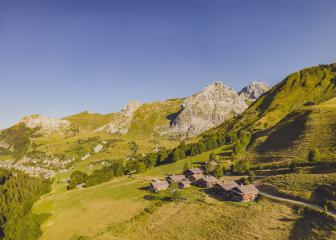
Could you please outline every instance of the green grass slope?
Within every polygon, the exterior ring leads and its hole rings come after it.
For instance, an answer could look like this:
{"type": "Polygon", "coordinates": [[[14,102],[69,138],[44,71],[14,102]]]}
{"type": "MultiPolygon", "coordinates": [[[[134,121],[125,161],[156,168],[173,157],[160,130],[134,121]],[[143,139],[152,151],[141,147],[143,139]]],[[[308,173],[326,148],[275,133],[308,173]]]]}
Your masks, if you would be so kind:
{"type": "Polygon", "coordinates": [[[170,125],[171,117],[179,111],[182,99],[171,99],[166,101],[146,103],[139,107],[134,113],[130,120],[129,131],[125,134],[113,134],[95,130],[107,124],[115,122],[117,125],[125,120],[126,116],[120,113],[103,114],[83,112],[63,119],[72,122],[72,129],[67,133],[60,133],[54,132],[47,135],[36,134],[36,129],[30,129],[22,125],[16,125],[0,132],[0,159],[19,159],[27,155],[33,158],[57,157],[65,160],[74,157],[78,160],[88,154],[92,155],[88,160],[94,161],[99,160],[123,158],[129,154],[128,143],[132,141],[136,142],[139,146],[139,153],[145,153],[153,151],[156,148],[172,148],[179,144],[179,140],[173,139],[169,136],[160,134],[161,131],[166,131],[170,125]],[[98,144],[103,144],[105,148],[100,152],[95,154],[93,150],[98,144]]]}
{"type": "MultiPolygon", "coordinates": [[[[183,196],[188,198],[188,201],[163,203],[159,205],[154,201],[147,197],[150,193],[146,189],[152,178],[163,178],[168,174],[181,172],[186,162],[197,163],[207,159],[211,152],[207,152],[200,155],[169,164],[153,168],[141,174],[135,175],[131,178],[125,177],[117,178],[105,183],[85,189],[77,189],[70,191],[65,190],[67,185],[64,181],[69,173],[58,175],[54,182],[52,192],[46,195],[35,204],[33,209],[34,213],[48,213],[52,215],[42,226],[42,235],[41,239],[56,240],[60,239],[71,240],[87,239],[91,240],[116,239],[146,239],[150,240],[195,239],[283,239],[334,239],[336,235],[335,222],[319,213],[306,211],[287,204],[261,198],[257,203],[239,203],[222,201],[202,192],[199,188],[193,187],[183,191],[183,196]]],[[[212,151],[220,155],[229,150],[223,147],[212,151]]]]}
{"type": "Polygon", "coordinates": [[[335,113],[336,101],[332,98],[336,97],[336,64],[331,64],[307,68],[290,75],[262,96],[255,102],[240,116],[211,131],[210,133],[219,132],[225,132],[231,130],[237,132],[246,131],[252,134],[251,139],[247,147],[246,156],[250,159],[256,162],[265,161],[294,160],[303,160],[307,158],[308,150],[314,148],[320,148],[323,152],[325,158],[335,158],[334,151],[335,143],[332,138],[335,131],[334,124],[336,117],[335,113]]]}
{"type": "Polygon", "coordinates": [[[134,113],[130,128],[129,129],[128,135],[133,136],[143,136],[147,137],[152,136],[160,137],[159,132],[164,131],[169,128],[172,117],[178,112],[180,111],[180,107],[182,103],[182,99],[172,99],[167,101],[157,102],[153,102],[144,104],[134,113]]]}
{"type": "Polygon", "coordinates": [[[316,148],[320,150],[322,160],[336,159],[336,141],[334,137],[336,133],[336,97],[330,100],[314,106],[304,107],[302,109],[295,111],[288,115],[272,128],[270,128],[264,136],[257,139],[249,149],[250,155],[256,158],[266,160],[306,160],[310,150],[316,148]]]}
{"type": "Polygon", "coordinates": [[[66,117],[63,119],[69,121],[80,129],[83,130],[94,130],[102,126],[107,124],[112,121],[118,115],[113,113],[109,114],[105,114],[107,115],[96,113],[90,113],[86,111],[84,112],[78,113],[78,114],[66,117]]]}

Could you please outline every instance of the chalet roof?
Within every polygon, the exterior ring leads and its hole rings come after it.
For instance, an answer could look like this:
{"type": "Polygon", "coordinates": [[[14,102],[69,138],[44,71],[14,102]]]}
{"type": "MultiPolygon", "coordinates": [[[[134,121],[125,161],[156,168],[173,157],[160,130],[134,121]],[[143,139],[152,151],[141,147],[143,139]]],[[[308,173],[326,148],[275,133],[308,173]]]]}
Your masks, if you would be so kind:
{"type": "Polygon", "coordinates": [[[183,175],[171,175],[166,178],[174,182],[179,182],[184,180],[187,178],[183,175]]]}
{"type": "Polygon", "coordinates": [[[190,185],[190,181],[186,180],[182,181],[179,183],[185,185],[190,185]]]}
{"type": "Polygon", "coordinates": [[[259,190],[254,186],[256,185],[250,184],[248,185],[239,185],[239,186],[232,189],[232,191],[243,194],[258,194],[259,192],[259,190]]]}
{"type": "Polygon", "coordinates": [[[208,183],[211,183],[218,182],[217,178],[216,178],[213,176],[205,176],[204,178],[203,176],[201,180],[203,180],[208,183]]]}
{"type": "Polygon", "coordinates": [[[192,174],[199,174],[203,173],[203,170],[199,168],[192,168],[186,171],[190,171],[192,174]]]}
{"type": "Polygon", "coordinates": [[[228,191],[236,187],[240,187],[239,186],[235,181],[231,181],[231,182],[224,183],[220,182],[219,181],[218,186],[221,186],[219,187],[226,191],[228,191]]]}
{"type": "Polygon", "coordinates": [[[151,184],[153,188],[158,189],[167,188],[169,187],[169,183],[168,182],[164,180],[165,181],[160,181],[149,183],[151,184]]]}
{"type": "Polygon", "coordinates": [[[194,174],[192,177],[195,181],[199,181],[197,180],[201,179],[205,177],[203,173],[198,173],[200,174],[194,174]]]}

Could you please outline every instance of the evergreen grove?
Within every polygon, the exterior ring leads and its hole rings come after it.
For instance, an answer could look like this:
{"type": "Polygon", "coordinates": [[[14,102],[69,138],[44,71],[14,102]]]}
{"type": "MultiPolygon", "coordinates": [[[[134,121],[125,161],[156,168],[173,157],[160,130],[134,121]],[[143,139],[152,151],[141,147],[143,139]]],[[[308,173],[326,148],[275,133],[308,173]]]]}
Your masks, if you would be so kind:
{"type": "Polygon", "coordinates": [[[35,201],[39,199],[40,196],[50,191],[51,181],[40,178],[36,178],[30,177],[23,173],[19,172],[12,172],[0,169],[0,189],[1,193],[0,200],[0,239],[9,240],[32,240],[37,239],[41,236],[40,224],[49,216],[45,214],[38,215],[31,213],[31,209],[35,201]]]}

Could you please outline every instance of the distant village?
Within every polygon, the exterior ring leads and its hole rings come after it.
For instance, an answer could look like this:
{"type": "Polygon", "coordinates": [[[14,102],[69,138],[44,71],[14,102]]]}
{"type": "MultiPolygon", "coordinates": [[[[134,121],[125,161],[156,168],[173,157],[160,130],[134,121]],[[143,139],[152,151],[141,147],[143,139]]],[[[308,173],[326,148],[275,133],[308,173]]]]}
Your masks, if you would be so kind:
{"type": "Polygon", "coordinates": [[[51,179],[52,178],[56,175],[56,171],[67,171],[69,164],[73,163],[75,159],[70,159],[65,161],[61,161],[57,158],[53,159],[39,160],[33,160],[29,158],[25,158],[18,161],[8,160],[4,161],[0,161],[0,168],[9,169],[14,169],[25,173],[32,177],[42,177],[47,179],[51,179]]]}
{"type": "Polygon", "coordinates": [[[252,184],[245,185],[239,184],[235,181],[225,182],[220,181],[215,177],[211,175],[206,175],[202,168],[192,168],[183,172],[183,174],[174,175],[170,175],[164,180],[156,180],[150,183],[150,190],[156,193],[168,189],[171,185],[175,184],[181,189],[189,188],[191,184],[198,187],[205,188],[211,188],[220,194],[227,198],[229,198],[233,201],[247,202],[252,201],[258,196],[259,190],[252,184]]]}

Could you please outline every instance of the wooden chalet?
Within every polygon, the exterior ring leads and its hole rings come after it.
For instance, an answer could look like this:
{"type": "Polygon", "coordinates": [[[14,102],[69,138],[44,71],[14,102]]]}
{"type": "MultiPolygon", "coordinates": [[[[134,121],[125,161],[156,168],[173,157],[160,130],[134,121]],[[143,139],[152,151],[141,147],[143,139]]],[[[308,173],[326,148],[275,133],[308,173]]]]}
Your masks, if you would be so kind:
{"type": "Polygon", "coordinates": [[[205,177],[203,173],[198,173],[200,174],[195,174],[189,177],[189,179],[193,184],[197,185],[197,182],[201,179],[205,177]]]}
{"type": "Polygon", "coordinates": [[[203,174],[203,170],[199,168],[193,168],[186,170],[184,173],[185,176],[189,178],[190,177],[197,174],[203,174]]]}
{"type": "Polygon", "coordinates": [[[238,187],[241,186],[234,181],[230,181],[232,182],[222,183],[224,182],[218,182],[215,186],[215,188],[219,191],[223,193],[227,193],[225,194],[229,195],[231,189],[236,188],[234,187],[238,187]]]}
{"type": "Polygon", "coordinates": [[[169,184],[168,182],[164,180],[165,181],[158,181],[150,183],[150,190],[157,193],[158,192],[162,190],[168,189],[169,188],[169,184]]]}
{"type": "Polygon", "coordinates": [[[173,175],[175,174],[168,176],[166,179],[170,184],[175,183],[179,183],[186,180],[186,177],[185,176],[181,174],[179,175],[173,175]]]}
{"type": "Polygon", "coordinates": [[[229,190],[233,200],[245,202],[251,201],[255,199],[259,193],[259,190],[252,184],[248,184],[250,185],[240,185],[237,187],[235,187],[230,190],[229,190]]]}
{"type": "Polygon", "coordinates": [[[184,189],[188,188],[189,186],[190,188],[190,183],[191,185],[190,181],[186,180],[182,181],[179,183],[179,188],[184,189]]]}
{"type": "Polygon", "coordinates": [[[216,185],[218,182],[217,178],[216,178],[213,176],[206,176],[204,177],[203,177],[197,181],[197,186],[205,188],[210,188],[216,185]]]}

